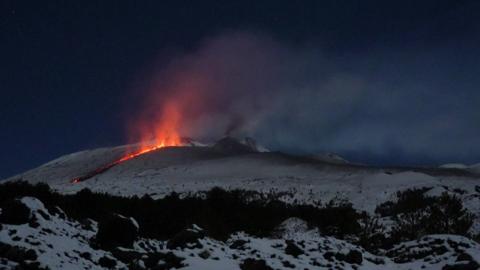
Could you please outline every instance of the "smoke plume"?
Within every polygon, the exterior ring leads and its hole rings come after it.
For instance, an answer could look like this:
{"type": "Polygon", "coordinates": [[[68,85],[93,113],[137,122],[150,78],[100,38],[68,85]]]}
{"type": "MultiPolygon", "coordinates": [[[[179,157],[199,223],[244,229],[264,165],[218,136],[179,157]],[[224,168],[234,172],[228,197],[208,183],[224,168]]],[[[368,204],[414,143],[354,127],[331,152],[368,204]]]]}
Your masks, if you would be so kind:
{"type": "Polygon", "coordinates": [[[223,34],[204,40],[195,50],[175,55],[168,64],[162,63],[160,68],[152,73],[140,114],[136,115],[134,127],[142,126],[147,129],[162,117],[162,109],[167,103],[180,112],[179,121],[180,135],[203,139],[212,139],[227,135],[254,137],[262,144],[272,149],[300,153],[330,151],[353,157],[383,163],[420,159],[431,161],[454,159],[459,160],[471,158],[480,153],[480,145],[476,144],[480,129],[478,125],[480,118],[477,107],[480,94],[468,86],[454,87],[455,81],[442,66],[458,64],[449,58],[439,59],[433,56],[441,54],[442,47],[432,48],[432,52],[405,53],[396,51],[356,52],[328,52],[313,46],[283,43],[265,35],[241,32],[223,34]]]}

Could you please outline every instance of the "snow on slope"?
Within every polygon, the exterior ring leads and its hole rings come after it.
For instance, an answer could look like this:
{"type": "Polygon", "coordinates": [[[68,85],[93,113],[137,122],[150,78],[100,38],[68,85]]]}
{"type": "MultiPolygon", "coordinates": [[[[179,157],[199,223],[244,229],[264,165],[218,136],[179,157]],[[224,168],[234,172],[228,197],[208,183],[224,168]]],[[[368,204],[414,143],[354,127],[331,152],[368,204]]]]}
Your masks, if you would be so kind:
{"type": "MultiPolygon", "coordinates": [[[[13,225],[4,224],[2,230],[0,230],[0,243],[12,245],[35,250],[39,261],[43,266],[47,266],[51,269],[94,269],[98,268],[96,263],[99,258],[109,254],[105,251],[99,250],[92,250],[89,244],[89,239],[95,235],[95,231],[81,229],[82,225],[77,222],[67,220],[58,215],[50,215],[48,211],[44,206],[42,202],[35,198],[31,197],[24,197],[21,201],[30,208],[33,215],[39,226],[35,228],[29,224],[13,225]],[[79,255],[88,252],[90,255],[90,260],[79,255]]],[[[96,231],[96,224],[94,224],[96,231]]],[[[2,268],[0,263],[0,270],[2,268]]]]}
{"type": "Polygon", "coordinates": [[[444,164],[439,166],[439,168],[450,169],[461,169],[463,170],[468,168],[468,166],[464,164],[458,163],[447,163],[449,164],[444,164]]]}
{"type": "Polygon", "coordinates": [[[480,174],[480,163],[476,164],[469,166],[468,170],[474,173],[479,174],[480,174]]]}
{"type": "Polygon", "coordinates": [[[87,150],[74,153],[63,156],[49,162],[34,169],[13,177],[9,179],[15,179],[24,178],[30,182],[34,183],[41,182],[52,183],[58,181],[68,181],[74,178],[92,171],[106,164],[108,164],[124,156],[128,149],[135,146],[131,145],[122,146],[109,148],[102,148],[91,150],[87,150]]]}
{"type": "Polygon", "coordinates": [[[319,153],[321,154],[316,154],[312,156],[315,159],[326,162],[330,163],[339,164],[344,164],[349,163],[347,160],[336,154],[332,153],[319,153]]]}
{"type": "Polygon", "coordinates": [[[95,169],[121,157],[131,145],[80,152],[62,157],[37,168],[8,179],[13,180],[22,179],[31,182],[46,182],[59,192],[68,193],[76,192],[84,188],[119,195],[140,195],[148,194],[155,198],[163,197],[173,191],[180,193],[188,193],[207,190],[217,186],[227,189],[248,189],[265,192],[288,192],[284,200],[310,203],[315,201],[326,202],[333,199],[344,199],[352,202],[355,208],[372,212],[379,203],[393,199],[397,191],[410,188],[431,187],[438,193],[446,191],[455,192],[478,214],[480,202],[480,177],[466,171],[455,169],[419,169],[415,171],[401,168],[375,168],[344,164],[332,164],[312,159],[290,156],[278,153],[227,153],[215,151],[213,147],[169,147],[152,152],[124,162],[79,184],[70,184],[72,179],[95,169]]]}
{"type": "MultiPolygon", "coordinates": [[[[232,235],[224,242],[205,237],[199,237],[196,244],[187,244],[175,247],[169,246],[170,240],[164,241],[149,239],[137,239],[131,249],[119,247],[111,251],[91,247],[89,240],[97,234],[98,226],[94,221],[91,227],[87,227],[60,214],[51,214],[37,198],[25,197],[20,201],[30,208],[37,225],[29,223],[19,225],[3,224],[0,228],[0,252],[4,252],[5,258],[0,258],[0,269],[14,269],[19,263],[39,263],[41,267],[47,267],[51,269],[145,269],[146,262],[152,258],[167,254],[181,261],[181,269],[202,270],[240,270],[242,263],[264,264],[265,268],[252,267],[244,269],[348,269],[443,269],[448,265],[465,265],[478,266],[480,245],[464,237],[451,235],[427,235],[416,241],[404,242],[381,254],[374,255],[357,246],[342,240],[324,236],[314,231],[310,231],[297,219],[290,219],[281,224],[286,232],[278,238],[259,238],[250,236],[240,232],[232,235]],[[36,254],[27,262],[11,251],[23,249],[36,254]],[[112,266],[108,267],[101,263],[102,258],[106,259],[112,266]],[[136,268],[128,268],[126,263],[137,265],[136,268]]],[[[156,264],[147,269],[177,269],[167,265],[165,261],[156,259],[156,264]]],[[[475,269],[473,268],[454,268],[458,269],[475,269]]],[[[194,230],[200,230],[195,225],[194,230]]]]}

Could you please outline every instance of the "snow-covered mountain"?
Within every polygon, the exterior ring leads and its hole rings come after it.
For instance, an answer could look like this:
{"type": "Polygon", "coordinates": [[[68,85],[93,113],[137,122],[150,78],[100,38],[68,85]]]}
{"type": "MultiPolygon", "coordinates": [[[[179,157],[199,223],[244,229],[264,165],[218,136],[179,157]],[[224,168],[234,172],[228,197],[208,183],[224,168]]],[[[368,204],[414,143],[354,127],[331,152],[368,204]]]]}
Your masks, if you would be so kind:
{"type": "Polygon", "coordinates": [[[458,163],[447,163],[449,164],[444,164],[439,166],[439,168],[450,169],[459,169],[463,170],[468,169],[468,166],[464,164],[458,163]]]}
{"type": "MultiPolygon", "coordinates": [[[[53,189],[62,194],[73,194],[85,188],[98,192],[121,196],[146,195],[153,199],[161,199],[174,192],[184,196],[194,196],[218,187],[228,190],[248,190],[265,194],[275,194],[280,200],[289,204],[325,205],[333,201],[349,201],[358,212],[364,211],[373,217],[379,215],[375,211],[379,205],[395,201],[400,191],[419,190],[432,197],[448,194],[460,200],[465,208],[475,216],[468,235],[480,235],[480,172],[476,166],[443,166],[438,168],[388,167],[371,167],[351,163],[334,154],[325,154],[314,156],[295,156],[277,152],[271,152],[258,145],[251,139],[240,140],[226,137],[213,144],[202,144],[189,139],[185,141],[185,146],[162,148],[119,163],[104,170],[97,170],[118,161],[137,145],[129,145],[83,151],[63,156],[27,172],[8,178],[5,182],[25,181],[32,183],[46,183],[53,189]],[[71,183],[75,179],[86,175],[79,183],[71,183]]],[[[168,242],[155,239],[136,239],[134,245],[128,249],[122,248],[116,251],[93,248],[88,242],[98,233],[97,223],[91,220],[89,228],[60,214],[50,213],[44,209],[41,202],[34,198],[24,198],[20,201],[28,206],[38,222],[38,226],[33,227],[28,224],[4,224],[0,234],[0,253],[13,247],[26,249],[19,253],[33,249],[42,265],[48,266],[52,269],[94,269],[110,262],[117,269],[153,269],[140,264],[138,268],[131,268],[131,263],[144,264],[148,261],[174,261],[186,269],[334,269],[452,269],[447,264],[456,264],[466,258],[475,268],[480,258],[480,249],[477,243],[459,235],[429,235],[413,241],[404,242],[372,254],[353,242],[324,235],[309,226],[299,219],[292,218],[279,225],[273,238],[254,237],[240,232],[230,236],[227,241],[219,241],[205,236],[198,239],[199,246],[195,245],[178,248],[169,247],[168,242]]],[[[21,265],[16,258],[0,261],[5,268],[21,265]]],[[[378,216],[378,221],[388,228],[393,219],[378,216]]],[[[171,263],[168,267],[157,269],[172,269],[171,263]]]]}
{"type": "Polygon", "coordinates": [[[444,191],[455,193],[475,212],[479,211],[480,205],[478,190],[480,186],[480,174],[474,171],[455,168],[386,168],[362,166],[334,160],[294,156],[276,152],[261,152],[250,144],[231,138],[224,138],[215,144],[207,146],[168,147],[151,152],[121,163],[80,183],[72,184],[70,180],[91,172],[122,157],[133,145],[83,151],[61,157],[29,171],[6,179],[7,181],[24,180],[32,183],[45,182],[61,193],[73,193],[87,187],[93,191],[105,192],[117,195],[142,195],[147,194],[155,198],[160,198],[174,191],[178,193],[188,193],[208,190],[215,186],[227,189],[247,189],[266,192],[288,192],[294,196],[283,199],[304,202],[320,201],[327,202],[334,198],[347,200],[353,203],[355,208],[372,212],[376,205],[392,198],[397,191],[411,188],[432,187],[431,193],[439,194],[444,191]]]}
{"type": "Polygon", "coordinates": [[[475,164],[468,167],[468,170],[476,174],[480,174],[480,163],[476,164],[475,164]]]}
{"type": "Polygon", "coordinates": [[[350,162],[338,155],[333,153],[319,153],[321,154],[316,154],[312,156],[315,159],[329,163],[341,164],[345,164],[350,162]]]}

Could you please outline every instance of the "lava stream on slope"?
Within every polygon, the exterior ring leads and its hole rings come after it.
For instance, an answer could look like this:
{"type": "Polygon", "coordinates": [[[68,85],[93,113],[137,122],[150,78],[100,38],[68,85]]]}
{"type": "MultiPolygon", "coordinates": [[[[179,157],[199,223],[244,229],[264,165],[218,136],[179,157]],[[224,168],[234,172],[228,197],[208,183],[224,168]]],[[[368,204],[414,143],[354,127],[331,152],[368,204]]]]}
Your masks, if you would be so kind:
{"type": "Polygon", "coordinates": [[[177,146],[180,144],[176,144],[172,145],[165,145],[155,146],[150,148],[142,149],[137,152],[132,153],[128,154],[121,158],[105,165],[98,168],[86,174],[79,177],[77,177],[71,180],[71,183],[78,183],[89,179],[108,170],[113,167],[119,164],[147,153],[166,147],[171,146],[177,146]]]}

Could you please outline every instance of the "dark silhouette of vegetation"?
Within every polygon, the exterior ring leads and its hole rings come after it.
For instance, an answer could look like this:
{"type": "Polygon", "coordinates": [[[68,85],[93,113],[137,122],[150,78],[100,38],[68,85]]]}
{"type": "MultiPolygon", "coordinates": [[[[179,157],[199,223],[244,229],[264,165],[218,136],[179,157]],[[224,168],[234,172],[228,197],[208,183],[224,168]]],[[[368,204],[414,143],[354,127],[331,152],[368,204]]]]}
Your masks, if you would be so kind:
{"type": "Polygon", "coordinates": [[[432,188],[421,188],[417,189],[409,189],[402,191],[397,191],[396,195],[397,199],[395,202],[391,201],[386,202],[381,204],[376,208],[375,212],[383,217],[390,216],[407,213],[414,212],[419,209],[423,209],[430,205],[434,202],[434,198],[432,197],[425,196],[425,193],[429,191],[432,188]]]}
{"type": "Polygon", "coordinates": [[[114,213],[129,217],[133,217],[140,225],[139,235],[143,237],[162,239],[169,239],[192,224],[196,224],[203,228],[208,235],[217,239],[227,239],[230,234],[239,231],[243,231],[252,235],[265,237],[270,235],[274,228],[287,218],[296,217],[303,219],[312,227],[317,227],[322,233],[342,238],[347,235],[356,234],[360,228],[358,221],[359,215],[350,204],[342,203],[337,205],[333,204],[323,207],[317,207],[309,205],[290,205],[276,199],[269,199],[255,192],[239,190],[227,191],[217,188],[208,191],[202,198],[191,196],[182,199],[177,194],[173,193],[163,199],[153,200],[150,196],[136,197],[122,197],[101,193],[94,193],[86,189],[72,195],[64,195],[54,192],[45,184],[32,185],[25,182],[17,182],[0,184],[0,206],[9,199],[27,196],[32,196],[41,200],[51,212],[55,212],[55,205],[64,210],[68,217],[79,220],[90,218],[97,221],[103,221],[114,213]]]}
{"type": "Polygon", "coordinates": [[[378,218],[371,216],[364,212],[361,216],[360,222],[361,226],[361,229],[357,235],[358,239],[357,243],[364,248],[369,251],[374,252],[380,248],[386,249],[392,246],[392,239],[386,238],[385,230],[383,226],[380,222],[378,218]]]}
{"type": "Polygon", "coordinates": [[[295,217],[302,219],[312,228],[318,228],[322,234],[345,239],[356,239],[357,244],[373,252],[379,248],[386,249],[401,241],[417,239],[428,234],[456,234],[474,238],[467,233],[473,222],[473,216],[464,208],[460,199],[446,193],[436,197],[426,196],[427,189],[414,189],[396,193],[399,199],[394,202],[387,202],[378,206],[376,210],[380,217],[373,217],[365,213],[357,213],[350,203],[330,203],[324,206],[302,205],[292,205],[281,201],[275,196],[271,196],[251,191],[237,190],[228,191],[218,188],[205,192],[202,196],[189,196],[182,198],[174,192],[164,198],[155,200],[148,196],[119,197],[103,193],[94,193],[86,188],[75,194],[65,195],[54,192],[45,184],[32,185],[25,182],[15,182],[0,184],[0,208],[10,203],[13,199],[25,196],[32,196],[40,199],[51,213],[59,212],[57,206],[61,208],[68,217],[83,222],[88,218],[104,223],[113,214],[119,214],[128,217],[133,217],[139,224],[139,236],[164,240],[176,237],[185,229],[195,224],[203,228],[206,235],[224,241],[234,232],[243,231],[254,236],[265,237],[271,236],[277,226],[288,218],[295,217]],[[381,221],[382,218],[390,219],[394,222],[392,231],[387,235],[381,221]]]}
{"type": "Polygon", "coordinates": [[[390,217],[396,222],[392,234],[393,243],[405,240],[412,240],[428,234],[456,234],[470,237],[468,232],[473,223],[474,216],[465,209],[459,197],[444,192],[439,196],[434,197],[425,195],[429,188],[411,189],[397,193],[398,200],[395,202],[387,202],[382,204],[377,207],[376,212],[384,217],[390,217]]]}
{"type": "Polygon", "coordinates": [[[0,216],[0,223],[11,224],[16,224],[16,225],[28,223],[30,220],[30,209],[22,203],[20,201],[11,199],[6,201],[2,205],[2,210],[0,216]]]}
{"type": "Polygon", "coordinates": [[[451,196],[444,192],[440,197],[437,197],[434,204],[428,207],[427,233],[437,232],[449,234],[455,234],[466,235],[473,223],[474,215],[470,213],[465,209],[459,197],[455,196],[451,196]]]}

